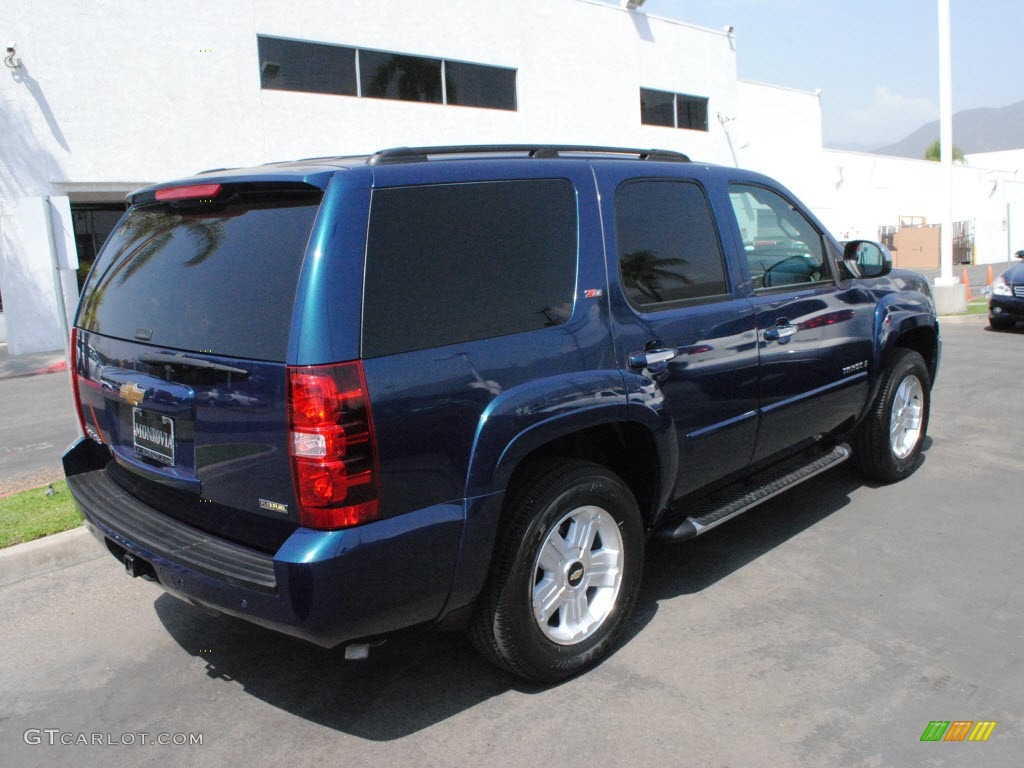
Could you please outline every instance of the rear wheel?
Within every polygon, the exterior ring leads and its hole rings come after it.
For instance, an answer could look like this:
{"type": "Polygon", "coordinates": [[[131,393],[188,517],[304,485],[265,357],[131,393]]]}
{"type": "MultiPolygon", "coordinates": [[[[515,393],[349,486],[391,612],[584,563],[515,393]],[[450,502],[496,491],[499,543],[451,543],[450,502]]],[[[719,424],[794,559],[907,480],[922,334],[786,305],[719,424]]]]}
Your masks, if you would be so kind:
{"type": "Polygon", "coordinates": [[[888,483],[897,481],[911,474],[916,468],[927,429],[930,406],[930,386],[928,370],[924,360],[916,351],[905,349],[899,351],[886,373],[881,390],[858,434],[855,446],[855,457],[863,475],[869,479],[888,483]]]}
{"type": "Polygon", "coordinates": [[[521,677],[542,682],[556,682],[594,665],[617,645],[636,601],[642,571],[644,536],[639,511],[632,493],[617,475],[597,464],[561,458],[525,473],[510,491],[505,524],[498,543],[491,572],[470,627],[470,637],[478,649],[493,662],[521,677]]]}

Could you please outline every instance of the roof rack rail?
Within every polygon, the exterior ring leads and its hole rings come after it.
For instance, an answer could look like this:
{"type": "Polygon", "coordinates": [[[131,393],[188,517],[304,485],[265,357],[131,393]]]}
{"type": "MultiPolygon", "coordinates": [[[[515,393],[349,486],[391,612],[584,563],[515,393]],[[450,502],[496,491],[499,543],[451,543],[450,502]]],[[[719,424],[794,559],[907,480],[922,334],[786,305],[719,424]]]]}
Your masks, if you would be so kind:
{"type": "Polygon", "coordinates": [[[580,154],[584,153],[626,155],[635,155],[641,160],[649,160],[679,162],[691,162],[686,154],[670,150],[577,145],[498,144],[500,145],[465,145],[418,147],[397,147],[380,150],[369,156],[367,165],[377,165],[412,162],[428,162],[431,156],[443,155],[498,154],[524,153],[531,158],[548,159],[561,157],[562,153],[580,154]]]}

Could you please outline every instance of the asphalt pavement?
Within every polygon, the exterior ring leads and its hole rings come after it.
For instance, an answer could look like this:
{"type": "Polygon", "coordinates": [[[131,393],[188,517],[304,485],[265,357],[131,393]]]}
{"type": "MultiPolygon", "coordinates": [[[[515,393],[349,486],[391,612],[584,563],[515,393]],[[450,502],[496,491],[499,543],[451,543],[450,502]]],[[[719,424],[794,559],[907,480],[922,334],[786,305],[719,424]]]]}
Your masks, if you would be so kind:
{"type": "Polygon", "coordinates": [[[6,344],[0,344],[0,496],[16,491],[45,484],[62,476],[60,457],[66,447],[79,434],[72,403],[69,377],[63,351],[28,355],[8,356],[6,344]]]}
{"type": "Polygon", "coordinates": [[[1015,430],[1023,417],[1018,385],[1024,378],[1024,330],[996,334],[978,317],[943,322],[945,344],[923,464],[911,478],[890,487],[865,486],[848,464],[826,473],[689,543],[650,548],[640,602],[625,646],[591,672],[555,687],[532,687],[493,669],[477,657],[460,635],[427,634],[392,639],[363,662],[178,602],[152,584],[129,577],[109,555],[0,588],[0,680],[0,762],[3,766],[237,764],[404,766],[654,765],[692,766],[1017,766],[1024,751],[1024,527],[1018,488],[1024,465],[1015,430]],[[991,721],[997,723],[987,742],[921,742],[931,721],[991,721]]]}

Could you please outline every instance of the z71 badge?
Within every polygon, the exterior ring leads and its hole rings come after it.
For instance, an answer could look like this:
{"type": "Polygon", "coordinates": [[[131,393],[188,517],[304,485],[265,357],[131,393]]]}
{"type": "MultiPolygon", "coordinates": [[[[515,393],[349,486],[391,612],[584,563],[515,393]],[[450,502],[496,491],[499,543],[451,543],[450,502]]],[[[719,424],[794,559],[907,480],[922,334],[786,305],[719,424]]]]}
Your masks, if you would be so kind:
{"type": "Polygon", "coordinates": [[[867,370],[868,366],[868,361],[860,361],[860,362],[847,366],[843,367],[842,370],[843,375],[848,375],[860,371],[867,370]]]}

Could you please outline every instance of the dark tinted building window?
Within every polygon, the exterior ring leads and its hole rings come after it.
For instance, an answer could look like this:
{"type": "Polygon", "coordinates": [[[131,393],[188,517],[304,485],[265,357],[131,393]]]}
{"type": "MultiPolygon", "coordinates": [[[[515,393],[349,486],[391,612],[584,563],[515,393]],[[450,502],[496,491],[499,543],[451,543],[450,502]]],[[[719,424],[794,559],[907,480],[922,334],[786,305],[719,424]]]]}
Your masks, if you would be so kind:
{"type": "Polygon", "coordinates": [[[366,97],[437,103],[443,103],[441,79],[441,60],[415,56],[359,49],[359,61],[362,95],[366,97]]]}
{"type": "Polygon", "coordinates": [[[464,106],[516,110],[516,71],[512,69],[493,67],[467,63],[446,61],[445,66],[446,94],[448,104],[464,106]]]}
{"type": "Polygon", "coordinates": [[[617,190],[615,204],[620,281],[627,299],[634,307],[648,310],[683,301],[704,300],[728,293],[722,252],[710,208],[703,191],[697,184],[680,181],[645,181],[626,182],[617,190]]]}
{"type": "Polygon", "coordinates": [[[135,338],[168,348],[274,361],[285,360],[299,272],[321,192],[275,193],[274,199],[249,199],[238,189],[232,203],[189,206],[150,205],[133,208],[109,238],[85,286],[78,321],[83,329],[123,338],[135,338]]]}
{"type": "Polygon", "coordinates": [[[575,289],[577,212],[574,187],[566,180],[526,180],[519,181],[455,184],[376,190],[373,195],[368,237],[364,297],[363,356],[373,357],[538,329],[563,323],[570,316],[575,289]]]}
{"type": "Polygon", "coordinates": [[[708,99],[678,94],[676,98],[677,108],[677,127],[684,129],[708,131],[708,99]]]}
{"type": "Polygon", "coordinates": [[[641,124],[662,126],[704,131],[708,130],[708,98],[641,88],[641,124]]]}
{"type": "Polygon", "coordinates": [[[641,124],[675,127],[674,103],[675,95],[671,93],[642,88],[640,92],[641,98],[641,124]]]}
{"type": "Polygon", "coordinates": [[[400,53],[258,36],[261,88],[298,91],[510,110],[517,110],[516,69],[445,60],[400,53]]]}
{"type": "Polygon", "coordinates": [[[357,92],[354,48],[259,36],[258,41],[262,88],[355,96],[357,92]]]}
{"type": "Polygon", "coordinates": [[[126,208],[124,204],[93,204],[71,203],[72,220],[79,263],[77,274],[79,291],[81,289],[92,265],[103,244],[125,212],[126,208]]]}

